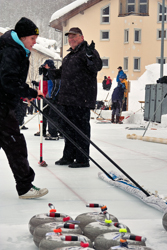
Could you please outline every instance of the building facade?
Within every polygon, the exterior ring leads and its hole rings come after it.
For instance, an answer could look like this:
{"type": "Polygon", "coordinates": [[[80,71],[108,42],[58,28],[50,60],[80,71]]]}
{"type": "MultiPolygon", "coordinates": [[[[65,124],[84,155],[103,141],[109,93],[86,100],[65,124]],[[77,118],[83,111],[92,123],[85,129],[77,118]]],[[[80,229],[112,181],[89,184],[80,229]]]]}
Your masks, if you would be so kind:
{"type": "MultiPolygon", "coordinates": [[[[67,39],[64,35],[71,27],[78,27],[82,29],[85,39],[89,44],[93,39],[96,49],[98,50],[103,61],[103,68],[98,75],[98,82],[101,82],[105,76],[110,76],[112,79],[116,77],[117,73],[117,67],[122,66],[127,75],[129,80],[137,80],[145,71],[145,66],[154,63],[160,63],[161,50],[162,6],[162,0],[90,0],[85,3],[81,4],[81,6],[73,9],[68,12],[64,13],[62,8],[62,15],[50,22],[50,26],[58,30],[62,30],[63,44],[62,42],[63,53],[63,57],[65,56],[69,47],[67,39]]],[[[165,8],[164,47],[164,63],[167,63],[167,0],[165,0],[165,8]]]]}

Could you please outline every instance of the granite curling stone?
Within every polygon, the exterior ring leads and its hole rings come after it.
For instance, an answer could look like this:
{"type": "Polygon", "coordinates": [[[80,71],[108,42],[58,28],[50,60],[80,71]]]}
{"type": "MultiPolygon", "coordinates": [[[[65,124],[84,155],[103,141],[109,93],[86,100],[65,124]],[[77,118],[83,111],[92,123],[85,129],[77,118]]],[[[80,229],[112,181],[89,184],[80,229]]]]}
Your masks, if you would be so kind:
{"type": "Polygon", "coordinates": [[[63,234],[82,234],[82,231],[78,225],[74,224],[57,222],[50,222],[52,223],[48,223],[42,224],[38,226],[34,229],[33,235],[33,239],[36,246],[39,247],[39,244],[41,240],[45,237],[46,233],[53,232],[59,231],[58,230],[60,227],[63,234]]]}
{"type": "Polygon", "coordinates": [[[92,242],[86,237],[82,235],[77,235],[77,236],[74,234],[67,235],[63,234],[64,235],[46,235],[45,238],[42,239],[39,245],[39,249],[42,250],[53,250],[58,248],[65,247],[81,246],[81,244],[89,244],[89,247],[92,248],[93,246],[92,242]]]}
{"type": "Polygon", "coordinates": [[[108,213],[109,215],[109,219],[113,221],[114,222],[118,222],[118,220],[114,215],[110,214],[107,211],[106,213],[107,208],[106,206],[98,204],[91,203],[86,205],[87,207],[96,208],[100,207],[101,208],[101,212],[100,213],[98,212],[90,212],[81,214],[76,217],[75,220],[80,221],[80,225],[79,223],[81,229],[83,230],[85,226],[92,222],[101,221],[103,221],[106,217],[106,215],[104,214],[108,213]]]}

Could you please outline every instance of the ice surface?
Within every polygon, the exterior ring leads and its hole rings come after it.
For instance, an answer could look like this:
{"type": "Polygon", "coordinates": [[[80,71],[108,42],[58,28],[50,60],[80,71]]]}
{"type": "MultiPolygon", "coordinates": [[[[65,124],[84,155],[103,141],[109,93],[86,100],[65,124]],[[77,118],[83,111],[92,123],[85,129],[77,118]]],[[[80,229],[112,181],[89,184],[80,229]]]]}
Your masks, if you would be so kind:
{"type": "MultiPolygon", "coordinates": [[[[86,203],[99,203],[108,206],[108,212],[114,215],[123,223],[129,227],[132,233],[147,237],[146,245],[156,250],[167,249],[167,234],[162,225],[162,218],[163,214],[157,210],[143,203],[143,202],[120,189],[112,187],[98,178],[98,172],[101,171],[96,165],[91,162],[89,168],[72,169],[67,166],[59,166],[55,165],[55,161],[61,158],[64,145],[64,141],[62,139],[58,141],[43,141],[43,158],[49,166],[47,168],[38,166],[40,146],[40,141],[39,137],[35,137],[34,133],[38,131],[38,118],[37,116],[26,125],[29,129],[23,132],[27,141],[28,155],[29,161],[36,174],[36,176],[34,184],[38,187],[46,187],[50,190],[47,196],[34,200],[22,200],[18,198],[15,188],[15,182],[13,177],[3,150],[0,150],[0,172],[1,176],[0,189],[0,195],[1,199],[0,208],[0,250],[36,250],[37,248],[33,242],[32,236],[29,232],[28,225],[29,220],[36,214],[45,213],[49,212],[48,202],[54,204],[58,212],[69,214],[74,220],[77,215],[82,213],[100,211],[99,209],[86,208],[86,203]]],[[[91,139],[99,147],[125,171],[136,181],[145,188],[153,192],[157,189],[159,194],[167,195],[166,179],[167,175],[167,160],[166,155],[167,149],[167,145],[136,140],[132,140],[126,139],[126,135],[130,132],[125,128],[128,126],[137,126],[135,118],[138,114],[134,114],[133,124],[126,123],[121,125],[117,124],[98,124],[96,118],[98,116],[91,113],[92,118],[91,121],[91,139]]],[[[91,157],[103,168],[107,171],[113,170],[120,172],[91,145],[90,152],[91,157]]],[[[150,136],[166,138],[167,136],[166,130],[167,122],[165,121],[163,126],[151,124],[146,134],[150,136]],[[151,130],[152,126],[157,130],[151,130]]],[[[105,98],[107,92],[100,87],[102,83],[99,83],[99,91],[98,95],[105,98]]],[[[132,111],[133,112],[137,111],[138,100],[131,95],[131,99],[136,105],[132,111]]],[[[134,133],[142,135],[144,131],[136,130],[134,133]]],[[[32,117],[29,114],[26,120],[32,117]]],[[[132,93],[136,92],[132,87],[132,93]]],[[[142,117],[142,111],[139,116],[142,117]]]]}

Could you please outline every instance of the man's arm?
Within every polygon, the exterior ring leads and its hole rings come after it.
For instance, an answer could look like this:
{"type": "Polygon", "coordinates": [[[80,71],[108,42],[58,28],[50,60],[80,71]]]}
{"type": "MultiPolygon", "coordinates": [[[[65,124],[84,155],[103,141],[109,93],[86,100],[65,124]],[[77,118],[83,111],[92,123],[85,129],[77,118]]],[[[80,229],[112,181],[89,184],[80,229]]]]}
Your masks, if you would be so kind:
{"type": "Polygon", "coordinates": [[[102,69],[102,61],[99,55],[99,54],[95,48],[95,44],[92,40],[92,43],[88,46],[87,44],[86,48],[87,64],[88,67],[91,72],[96,72],[96,73],[102,69]]]}

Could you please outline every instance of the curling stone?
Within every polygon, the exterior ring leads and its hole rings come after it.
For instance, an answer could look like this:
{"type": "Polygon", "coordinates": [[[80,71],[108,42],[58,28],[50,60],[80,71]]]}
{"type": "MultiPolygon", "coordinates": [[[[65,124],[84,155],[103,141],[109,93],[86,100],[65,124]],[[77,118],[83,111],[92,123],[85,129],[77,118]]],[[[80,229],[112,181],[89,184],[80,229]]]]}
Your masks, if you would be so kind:
{"type": "Polygon", "coordinates": [[[42,224],[38,226],[34,229],[33,236],[34,243],[35,243],[38,248],[41,240],[45,237],[46,233],[59,231],[56,229],[60,229],[61,227],[61,232],[64,234],[82,234],[82,231],[78,225],[66,223],[54,222],[50,222],[52,223],[48,223],[42,224]]]}
{"type": "Polygon", "coordinates": [[[120,227],[124,228],[128,231],[126,232],[130,232],[130,229],[128,227],[121,223],[114,223],[110,220],[105,220],[105,222],[93,222],[88,224],[83,230],[83,234],[89,238],[92,242],[96,239],[95,238],[101,234],[104,234],[110,232],[119,232],[120,227]]]}
{"type": "MultiPolygon", "coordinates": [[[[128,230],[120,229],[119,232],[111,232],[102,234],[97,237],[96,238],[94,242],[94,246],[96,250],[105,250],[112,249],[113,246],[117,246],[120,245],[120,240],[122,236],[123,240],[125,238],[130,246],[132,245],[137,246],[146,246],[145,242],[146,240],[146,238],[145,237],[137,236],[131,233],[127,233],[126,231],[128,230]],[[123,236],[122,234],[123,232],[123,236]]],[[[122,247],[121,248],[122,250],[122,247]]]]}
{"type": "Polygon", "coordinates": [[[167,212],[165,213],[164,214],[162,219],[162,223],[165,230],[167,231],[167,212]]]}
{"type": "MultiPolygon", "coordinates": [[[[105,217],[106,217],[105,215],[107,208],[106,206],[98,204],[94,204],[93,203],[85,205],[88,207],[95,208],[99,207],[101,208],[101,212],[100,213],[96,212],[92,212],[86,213],[81,214],[76,217],[75,220],[80,221],[79,227],[83,230],[85,226],[92,222],[95,222],[101,220],[99,221],[104,221],[105,217]]],[[[113,221],[114,222],[118,222],[118,219],[113,215],[109,214],[109,219],[113,221]]]]}
{"type": "Polygon", "coordinates": [[[29,222],[29,230],[31,234],[33,234],[35,227],[36,227],[42,224],[52,222],[66,222],[67,220],[67,223],[70,219],[70,221],[74,220],[69,216],[65,214],[59,213],[55,213],[54,212],[47,214],[48,213],[40,214],[36,215],[31,218],[29,222]]]}
{"type": "Polygon", "coordinates": [[[53,250],[58,248],[65,247],[81,246],[86,245],[90,247],[91,248],[93,247],[92,242],[86,237],[82,235],[77,235],[77,236],[74,234],[67,235],[63,234],[65,235],[46,235],[46,237],[42,239],[39,245],[39,249],[42,250],[53,250]]]}

